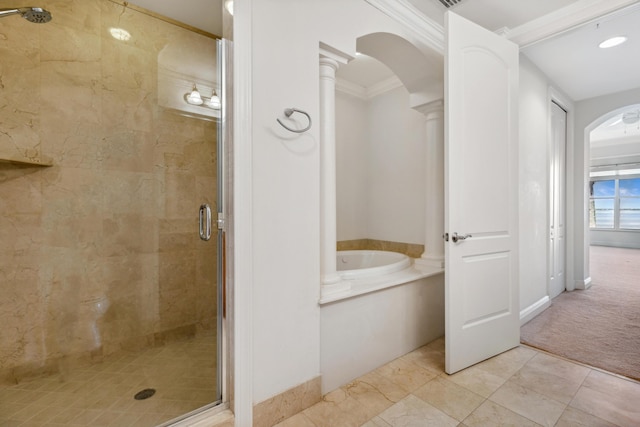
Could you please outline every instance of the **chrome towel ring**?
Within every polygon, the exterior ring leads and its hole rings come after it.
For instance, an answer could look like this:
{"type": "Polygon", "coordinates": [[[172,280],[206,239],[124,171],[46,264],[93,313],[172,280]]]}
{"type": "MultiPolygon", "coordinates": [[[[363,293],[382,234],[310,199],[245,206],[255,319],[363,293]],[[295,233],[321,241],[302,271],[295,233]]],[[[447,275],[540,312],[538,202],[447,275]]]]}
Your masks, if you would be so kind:
{"type": "Polygon", "coordinates": [[[312,123],[310,115],[306,112],[302,110],[294,108],[288,108],[284,110],[285,116],[289,118],[294,112],[300,113],[306,116],[308,120],[308,126],[303,129],[297,130],[299,129],[293,129],[284,124],[280,119],[276,119],[278,123],[286,129],[291,132],[298,133],[303,133],[307,131],[311,128],[312,123]]]}

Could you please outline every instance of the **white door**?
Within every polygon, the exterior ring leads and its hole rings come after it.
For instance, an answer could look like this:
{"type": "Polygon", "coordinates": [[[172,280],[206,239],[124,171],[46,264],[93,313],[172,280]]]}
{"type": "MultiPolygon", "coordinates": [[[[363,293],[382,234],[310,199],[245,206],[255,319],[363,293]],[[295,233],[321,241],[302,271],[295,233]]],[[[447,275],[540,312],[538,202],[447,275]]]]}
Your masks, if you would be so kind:
{"type": "Polygon", "coordinates": [[[554,102],[551,102],[551,122],[550,173],[550,228],[549,251],[549,293],[551,298],[555,298],[565,290],[565,205],[565,188],[566,134],[567,112],[554,102]]]}
{"type": "Polygon", "coordinates": [[[445,301],[446,321],[446,372],[450,374],[519,345],[518,220],[518,95],[519,51],[515,44],[448,11],[446,19],[447,44],[445,65],[445,230],[450,235],[446,247],[445,301]]]}

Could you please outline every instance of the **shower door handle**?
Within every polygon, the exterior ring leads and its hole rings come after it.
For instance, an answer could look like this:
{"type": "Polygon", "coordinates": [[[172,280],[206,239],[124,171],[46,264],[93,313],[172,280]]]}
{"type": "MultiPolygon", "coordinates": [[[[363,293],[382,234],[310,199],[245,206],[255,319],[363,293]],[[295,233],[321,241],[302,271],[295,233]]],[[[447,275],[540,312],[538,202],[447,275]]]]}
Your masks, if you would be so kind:
{"type": "Polygon", "coordinates": [[[199,233],[201,240],[206,241],[210,240],[212,231],[211,228],[211,207],[207,204],[201,204],[199,212],[199,233]]]}

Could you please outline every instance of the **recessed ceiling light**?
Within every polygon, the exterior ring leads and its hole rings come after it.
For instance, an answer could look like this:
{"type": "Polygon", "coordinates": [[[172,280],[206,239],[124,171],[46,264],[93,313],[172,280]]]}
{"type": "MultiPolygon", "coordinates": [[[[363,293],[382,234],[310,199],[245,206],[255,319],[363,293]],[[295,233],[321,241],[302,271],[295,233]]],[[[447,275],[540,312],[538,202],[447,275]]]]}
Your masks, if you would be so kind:
{"type": "Polygon", "coordinates": [[[623,36],[617,36],[608,39],[600,43],[599,46],[601,48],[608,48],[612,47],[617,46],[627,41],[627,37],[623,36]]]}

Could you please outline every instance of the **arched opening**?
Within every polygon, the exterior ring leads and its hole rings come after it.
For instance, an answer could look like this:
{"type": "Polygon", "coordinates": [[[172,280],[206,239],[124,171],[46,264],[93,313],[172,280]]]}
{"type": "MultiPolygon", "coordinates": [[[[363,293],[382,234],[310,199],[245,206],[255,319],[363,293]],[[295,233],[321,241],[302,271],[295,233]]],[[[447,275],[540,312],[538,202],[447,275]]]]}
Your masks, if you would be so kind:
{"type": "MultiPolygon", "coordinates": [[[[377,33],[357,38],[356,48],[359,54],[356,58],[338,54],[329,47],[321,45],[320,71],[321,131],[321,274],[322,390],[331,390],[360,375],[435,339],[444,334],[444,280],[442,266],[417,270],[411,258],[419,258],[425,253],[424,244],[431,234],[438,235],[430,247],[443,246],[444,177],[432,180],[427,171],[443,174],[444,150],[442,102],[442,58],[434,61],[406,40],[394,34],[377,33]],[[390,262],[370,274],[338,269],[337,245],[357,245],[341,249],[363,249],[356,256],[367,257],[369,252],[390,255],[390,262]],[[427,234],[427,206],[441,214],[427,234]]],[[[445,259],[442,248],[440,264],[445,259]]]]}

